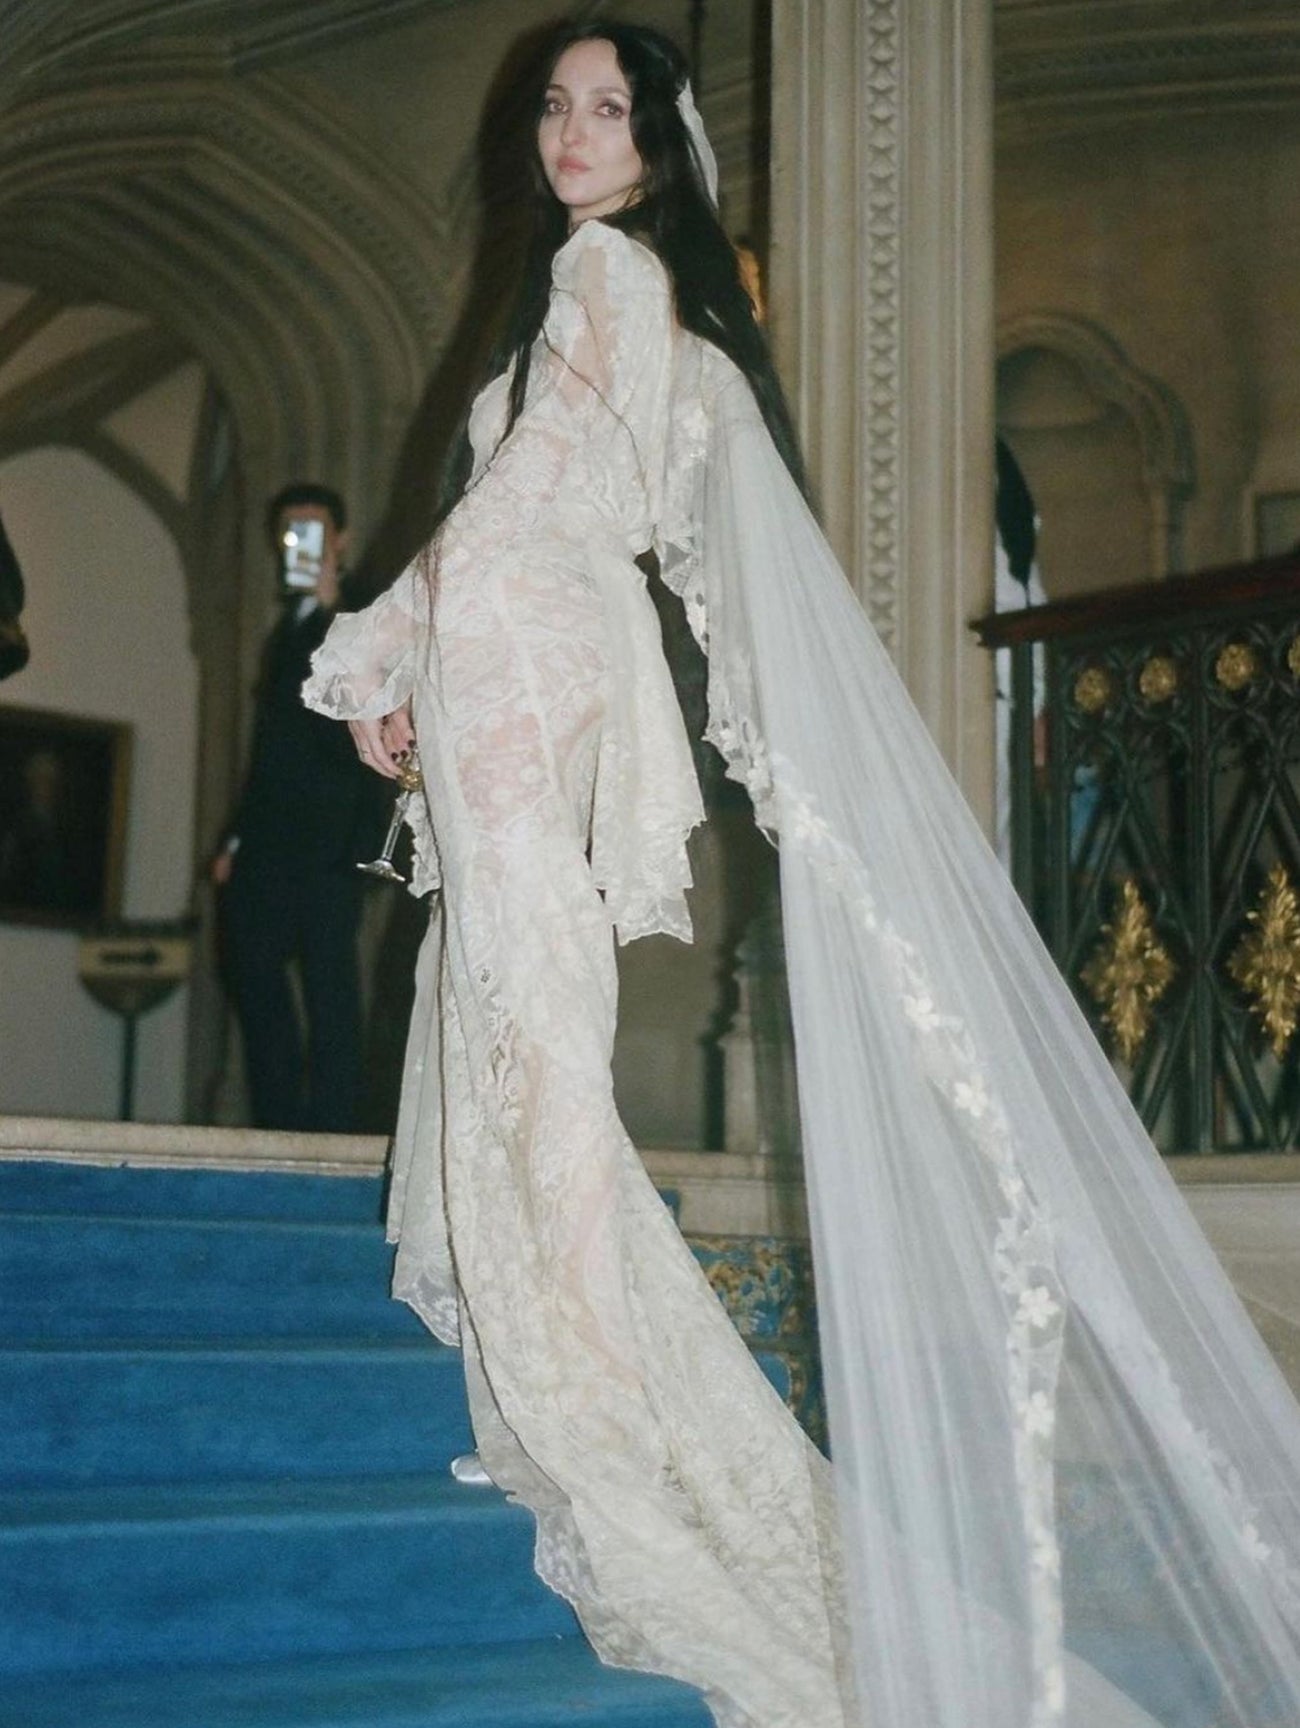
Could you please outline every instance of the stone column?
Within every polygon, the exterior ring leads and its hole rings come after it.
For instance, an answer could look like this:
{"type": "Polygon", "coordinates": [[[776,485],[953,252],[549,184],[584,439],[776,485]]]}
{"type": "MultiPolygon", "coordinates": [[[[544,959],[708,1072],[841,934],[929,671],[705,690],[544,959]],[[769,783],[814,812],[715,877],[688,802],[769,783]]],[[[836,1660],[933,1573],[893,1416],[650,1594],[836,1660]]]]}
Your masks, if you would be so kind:
{"type": "Polygon", "coordinates": [[[986,824],[993,808],[992,659],[973,644],[967,621],[991,608],[993,520],[992,87],[991,0],[773,0],[773,165],[770,308],[778,364],[789,387],[825,525],[845,568],[955,773],[986,824]]]}

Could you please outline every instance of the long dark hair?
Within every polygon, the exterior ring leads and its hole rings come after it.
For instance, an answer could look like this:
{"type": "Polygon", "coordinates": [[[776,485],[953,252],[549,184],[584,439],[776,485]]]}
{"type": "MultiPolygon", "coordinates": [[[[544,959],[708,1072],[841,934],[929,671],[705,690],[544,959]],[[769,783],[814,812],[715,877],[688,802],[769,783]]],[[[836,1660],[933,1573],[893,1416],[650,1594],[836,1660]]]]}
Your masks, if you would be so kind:
{"type": "MultiPolygon", "coordinates": [[[[808,489],[791,417],[752,303],[742,284],[737,256],[705,190],[678,101],[689,72],[684,54],[667,36],[647,27],[610,23],[561,25],[542,59],[534,112],[540,120],[544,95],[560,56],[575,43],[597,39],[611,44],[632,96],[630,128],[644,170],[635,204],[602,220],[649,245],[669,272],[678,323],[725,353],[746,377],[779,452],[802,491],[808,489]]],[[[553,257],[569,236],[568,212],[547,185],[536,149],[534,125],[532,159],[534,226],[519,293],[491,370],[495,373],[513,363],[507,432],[524,407],[533,345],[541,330],[549,303],[553,257]]],[[[462,449],[444,495],[448,507],[459,496],[469,472],[469,452],[462,449]]]]}

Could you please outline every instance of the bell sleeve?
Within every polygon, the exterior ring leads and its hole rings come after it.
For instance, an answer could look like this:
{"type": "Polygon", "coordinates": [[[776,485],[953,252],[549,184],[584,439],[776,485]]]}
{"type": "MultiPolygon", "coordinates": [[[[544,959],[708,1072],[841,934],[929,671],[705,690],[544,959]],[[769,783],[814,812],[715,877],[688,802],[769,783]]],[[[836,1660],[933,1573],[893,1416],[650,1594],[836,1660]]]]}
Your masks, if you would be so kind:
{"type": "MultiPolygon", "coordinates": [[[[438,578],[485,568],[531,536],[558,531],[554,502],[574,463],[587,463],[596,486],[612,439],[630,439],[635,452],[652,444],[665,386],[672,327],[671,293],[663,267],[647,248],[594,219],[581,225],[555,256],[551,296],[524,410],[437,533],[431,559],[418,559],[366,609],[338,617],[316,655],[302,693],[306,705],[337,720],[381,718],[410,699],[417,672],[419,644],[431,624],[432,596],[422,567],[428,562],[438,578]]],[[[566,520],[580,533],[581,521],[568,510],[566,520]]]]}
{"type": "Polygon", "coordinates": [[[418,636],[428,607],[428,591],[416,564],[410,565],[383,594],[362,611],[337,615],[320,647],[312,657],[310,674],[302,688],[302,700],[310,709],[340,721],[383,718],[408,702],[414,686],[418,636]]]}

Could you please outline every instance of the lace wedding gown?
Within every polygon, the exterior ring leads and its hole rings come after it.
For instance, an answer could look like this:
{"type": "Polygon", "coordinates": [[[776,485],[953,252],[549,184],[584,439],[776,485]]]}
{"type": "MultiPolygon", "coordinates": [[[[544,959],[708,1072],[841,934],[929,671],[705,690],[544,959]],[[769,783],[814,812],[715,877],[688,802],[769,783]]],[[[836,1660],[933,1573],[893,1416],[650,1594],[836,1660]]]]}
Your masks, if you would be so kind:
{"type": "Polygon", "coordinates": [[[427,795],[416,813],[417,891],[442,883],[443,911],[422,951],[394,1163],[390,1222],[399,1244],[395,1288],[442,1338],[462,1343],[478,1446],[494,1479],[537,1513],[539,1572],[572,1602],[602,1657],[694,1681],[724,1728],[1289,1728],[1300,1722],[1300,1415],[998,867],[775,451],[746,384],[716,349],[677,328],[664,269],[637,241],[593,220],[562,247],[523,414],[504,442],[505,380],[482,392],[471,419],[476,475],[431,552],[366,611],[334,622],[304,697],[336,718],[378,717],[412,701],[427,795]],[[781,849],[782,899],[836,1482],[757,1371],[645,1176],[614,1109],[610,1079],[616,988],[612,937],[688,932],[685,839],[701,810],[652,606],[633,558],[652,544],[709,655],[709,733],[781,849]]]}
{"type": "Polygon", "coordinates": [[[441,876],[445,913],[422,948],[396,1149],[389,1222],[399,1245],[394,1286],[442,1340],[462,1345],[478,1450],[494,1480],[538,1515],[537,1570],[574,1605],[594,1646],[609,1662],[671,1673],[705,1688],[723,1728],[837,1728],[842,1722],[827,1606],[834,1554],[828,1468],[754,1365],[656,1193],[616,1113],[610,1080],[617,988],[611,925],[622,940],[661,929],[688,938],[686,834],[703,817],[692,762],[637,555],[649,545],[665,493],[674,336],[667,282],[652,254],[602,224],[585,223],[563,250],[525,414],[487,469],[505,423],[505,379],[481,394],[470,422],[479,473],[440,538],[432,593],[413,568],[368,612],[339,620],[317,658],[306,700],[336,717],[383,715],[412,698],[430,820],[417,825],[418,890],[441,876]]]}

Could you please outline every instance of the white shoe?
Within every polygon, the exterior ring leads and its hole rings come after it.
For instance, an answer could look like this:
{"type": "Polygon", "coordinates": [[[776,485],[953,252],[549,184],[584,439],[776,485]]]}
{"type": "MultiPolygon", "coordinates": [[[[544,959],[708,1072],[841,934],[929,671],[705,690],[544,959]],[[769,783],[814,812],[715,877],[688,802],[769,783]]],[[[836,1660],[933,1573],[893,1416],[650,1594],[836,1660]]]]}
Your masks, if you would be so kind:
{"type": "Polygon", "coordinates": [[[492,1480],[482,1463],[478,1453],[474,1451],[454,1457],[450,1465],[450,1473],[456,1481],[465,1485],[480,1486],[492,1485],[492,1480]]]}

